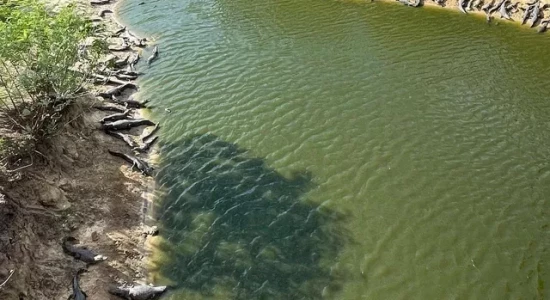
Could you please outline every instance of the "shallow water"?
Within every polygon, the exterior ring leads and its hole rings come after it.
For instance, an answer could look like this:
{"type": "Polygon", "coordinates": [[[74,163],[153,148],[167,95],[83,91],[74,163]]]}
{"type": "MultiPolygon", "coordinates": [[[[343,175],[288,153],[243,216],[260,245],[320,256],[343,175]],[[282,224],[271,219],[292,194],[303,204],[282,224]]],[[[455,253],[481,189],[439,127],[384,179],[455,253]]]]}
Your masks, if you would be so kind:
{"type": "Polygon", "coordinates": [[[164,299],[428,299],[541,299],[549,297],[550,272],[548,199],[550,195],[550,147],[548,81],[550,38],[502,21],[488,27],[483,19],[434,8],[414,9],[388,3],[346,2],[323,0],[175,0],[151,1],[125,0],[120,8],[120,18],[141,34],[157,38],[161,57],[150,67],[141,64],[140,99],[149,99],[156,106],[151,115],[163,123],[159,171],[159,202],[156,213],[162,232],[153,261],[152,274],[159,283],[169,283],[178,288],[164,299]]]}

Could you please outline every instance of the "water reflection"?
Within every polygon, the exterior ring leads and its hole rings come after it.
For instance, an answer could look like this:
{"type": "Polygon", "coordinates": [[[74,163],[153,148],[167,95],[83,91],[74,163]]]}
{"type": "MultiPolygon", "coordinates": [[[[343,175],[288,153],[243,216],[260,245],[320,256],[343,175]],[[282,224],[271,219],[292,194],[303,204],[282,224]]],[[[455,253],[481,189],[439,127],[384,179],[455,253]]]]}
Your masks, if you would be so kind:
{"type": "Polygon", "coordinates": [[[313,186],[311,174],[304,172],[294,174],[290,179],[269,168],[263,159],[250,157],[246,151],[213,135],[196,135],[173,143],[160,145],[164,158],[160,163],[160,171],[157,177],[158,184],[168,191],[159,205],[157,212],[163,239],[159,246],[166,260],[157,262],[158,271],[182,288],[209,294],[215,286],[230,292],[232,299],[318,299],[324,291],[338,289],[337,279],[330,269],[344,241],[338,214],[304,199],[303,194],[313,186]]]}

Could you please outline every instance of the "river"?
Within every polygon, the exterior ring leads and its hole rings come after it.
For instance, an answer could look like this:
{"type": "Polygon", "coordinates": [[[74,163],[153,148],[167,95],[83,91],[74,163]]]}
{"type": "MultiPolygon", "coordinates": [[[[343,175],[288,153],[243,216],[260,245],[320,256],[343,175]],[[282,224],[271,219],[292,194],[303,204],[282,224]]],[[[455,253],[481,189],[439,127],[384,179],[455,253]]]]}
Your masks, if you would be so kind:
{"type": "Polygon", "coordinates": [[[320,0],[173,0],[153,1],[125,0],[119,10],[120,18],[141,35],[153,37],[160,48],[160,58],[149,67],[142,61],[139,98],[152,100],[152,117],[162,123],[156,212],[161,234],[152,257],[151,275],[158,284],[169,284],[176,288],[163,299],[464,299],[541,299],[550,297],[549,209],[550,185],[550,104],[548,82],[550,38],[499,20],[488,26],[482,18],[434,8],[413,9],[391,3],[320,0]]]}

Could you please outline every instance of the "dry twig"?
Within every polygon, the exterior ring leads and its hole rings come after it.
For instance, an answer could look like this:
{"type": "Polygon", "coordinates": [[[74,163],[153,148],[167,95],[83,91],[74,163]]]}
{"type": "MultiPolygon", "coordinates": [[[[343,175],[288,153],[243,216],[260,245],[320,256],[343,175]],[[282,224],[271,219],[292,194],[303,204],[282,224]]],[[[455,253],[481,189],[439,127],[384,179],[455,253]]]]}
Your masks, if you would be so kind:
{"type": "Polygon", "coordinates": [[[6,280],[0,284],[0,288],[1,288],[7,283],[14,273],[14,270],[10,270],[10,273],[6,280]]]}

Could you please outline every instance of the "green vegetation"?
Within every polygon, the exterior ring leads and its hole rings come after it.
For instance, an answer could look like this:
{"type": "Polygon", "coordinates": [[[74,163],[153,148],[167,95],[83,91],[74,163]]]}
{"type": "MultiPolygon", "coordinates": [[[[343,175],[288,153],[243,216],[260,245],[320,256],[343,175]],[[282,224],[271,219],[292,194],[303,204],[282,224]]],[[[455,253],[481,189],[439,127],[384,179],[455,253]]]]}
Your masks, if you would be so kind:
{"type": "MultiPolygon", "coordinates": [[[[31,141],[30,146],[57,130],[64,111],[71,104],[71,100],[81,89],[103,48],[102,43],[94,42],[87,46],[83,42],[92,32],[92,24],[77,14],[73,6],[65,7],[54,13],[46,8],[44,3],[34,0],[0,0],[0,72],[0,115],[4,123],[0,124],[1,128],[17,132],[20,140],[31,141]]],[[[4,139],[3,145],[11,144],[4,139]]],[[[11,151],[0,151],[0,153],[7,153],[11,151]]]]}

